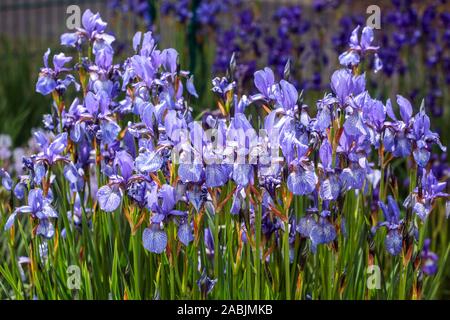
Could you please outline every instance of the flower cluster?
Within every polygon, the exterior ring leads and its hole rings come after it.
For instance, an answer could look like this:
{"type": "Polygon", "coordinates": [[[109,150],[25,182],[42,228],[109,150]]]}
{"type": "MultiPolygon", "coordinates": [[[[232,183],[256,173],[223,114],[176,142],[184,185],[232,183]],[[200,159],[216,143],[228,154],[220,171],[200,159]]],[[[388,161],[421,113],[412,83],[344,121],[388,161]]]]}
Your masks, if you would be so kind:
{"type": "MultiPolygon", "coordinates": [[[[134,54],[120,64],[114,64],[113,36],[106,32],[106,24],[99,15],[87,10],[83,15],[83,28],[61,37],[61,44],[78,52],[80,59],[75,63],[63,53],[53,55],[53,68],[48,66],[49,50],[44,54],[44,62],[36,86],[36,92],[53,97],[52,113],[44,117],[45,129],[33,133],[40,151],[23,159],[27,171],[14,186],[14,195],[22,202],[8,218],[4,229],[10,229],[19,215],[30,214],[36,225],[35,234],[47,239],[55,236],[54,222],[66,213],[56,211],[55,191],[72,205],[68,215],[75,227],[83,228],[82,219],[89,219],[94,212],[129,212],[131,207],[149,216],[142,234],[143,247],[152,253],[161,254],[169,250],[170,226],[176,226],[176,236],[181,246],[189,246],[199,235],[199,220],[205,214],[212,217],[225,211],[236,221],[244,244],[251,241],[259,223],[266,242],[274,236],[276,246],[286,234],[292,251],[296,238],[305,239],[314,253],[320,245],[332,244],[340,236],[346,236],[344,201],[348,194],[365,196],[373,191],[375,208],[371,213],[374,233],[382,226],[387,228],[386,249],[391,255],[398,255],[409,240],[404,230],[412,222],[411,218],[402,218],[402,212],[386,187],[393,173],[388,169],[393,159],[408,159],[410,168],[418,173],[405,206],[423,220],[429,215],[437,198],[447,198],[445,184],[436,180],[430,165],[432,146],[437,144],[445,151],[431,125],[423,107],[414,115],[412,104],[399,94],[395,102],[377,100],[366,88],[366,76],[360,65],[365,57],[379,50],[373,44],[373,30],[365,26],[360,40],[358,26],[349,40],[349,49],[339,57],[344,67],[331,75],[331,91],[316,103],[317,114],[303,102],[303,96],[288,79],[278,79],[269,67],[253,73],[257,94],[247,95],[240,92],[232,78],[214,78],[212,91],[217,95],[219,112],[205,113],[200,121],[195,121],[191,104],[198,96],[191,73],[180,69],[178,53],[173,49],[159,50],[151,32],[137,32],[132,41],[134,54]],[[304,210],[294,213],[293,201],[301,199],[304,210]],[[384,215],[384,221],[376,225],[377,203],[384,215]],[[70,88],[80,92],[66,107],[70,88]],[[60,174],[64,175],[68,189],[57,187],[60,174]],[[257,116],[248,116],[255,109],[257,116]]],[[[204,228],[205,243],[210,253],[217,256],[219,247],[214,245],[210,229],[204,228]]],[[[215,282],[203,275],[198,284],[206,293],[211,290],[215,282]]],[[[14,183],[3,170],[1,176],[10,190],[14,183]]],[[[434,256],[425,250],[424,259],[435,261],[434,256]]],[[[269,251],[264,259],[272,258],[269,251]]]]}

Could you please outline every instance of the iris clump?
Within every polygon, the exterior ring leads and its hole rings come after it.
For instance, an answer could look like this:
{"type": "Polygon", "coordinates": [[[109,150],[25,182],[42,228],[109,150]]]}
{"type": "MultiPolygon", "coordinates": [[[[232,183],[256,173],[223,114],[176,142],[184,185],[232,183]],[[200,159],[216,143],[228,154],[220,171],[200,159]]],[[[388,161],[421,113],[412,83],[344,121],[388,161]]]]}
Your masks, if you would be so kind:
{"type": "Polygon", "coordinates": [[[354,29],[347,51],[340,58],[343,68],[331,74],[331,88],[313,107],[303,103],[303,95],[289,80],[289,63],[285,68],[285,78],[279,80],[270,68],[256,71],[254,77],[255,90],[250,93],[240,92],[233,77],[235,62],[230,62],[228,76],[214,78],[211,87],[217,99],[217,112],[194,114],[192,106],[203,92],[197,92],[192,74],[180,68],[178,51],[171,49],[159,49],[151,32],[137,33],[132,40],[133,55],[118,64],[114,60],[113,39],[100,15],[87,10],[83,15],[83,28],[61,37],[61,43],[74,58],[61,53],[53,56],[53,69],[47,64],[51,51],[46,52],[36,88],[37,93],[53,97],[50,113],[44,117],[44,127],[34,133],[39,152],[23,159],[24,172],[13,180],[6,170],[1,171],[3,186],[9,193],[9,202],[2,206],[2,241],[8,243],[8,257],[0,270],[3,297],[21,299],[70,299],[74,298],[155,299],[201,298],[232,299],[294,299],[434,298],[440,291],[450,246],[447,237],[448,222],[445,212],[445,184],[434,177],[430,159],[434,148],[446,152],[423,107],[413,116],[417,105],[399,94],[395,102],[378,100],[366,89],[366,71],[360,62],[377,54],[373,30],[368,27],[354,29]],[[368,267],[375,264],[381,268],[383,290],[374,291],[366,286],[368,267]],[[67,266],[79,266],[83,283],[75,292],[66,286],[67,266]],[[398,174],[407,175],[409,187],[404,190],[398,182],[398,174]]]}

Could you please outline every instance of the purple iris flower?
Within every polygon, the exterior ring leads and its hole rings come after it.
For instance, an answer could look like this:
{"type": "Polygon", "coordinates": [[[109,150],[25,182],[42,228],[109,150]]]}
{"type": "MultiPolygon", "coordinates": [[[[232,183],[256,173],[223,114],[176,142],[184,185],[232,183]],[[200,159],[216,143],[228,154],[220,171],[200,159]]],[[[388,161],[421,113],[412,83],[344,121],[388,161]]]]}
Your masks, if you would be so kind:
{"type": "Polygon", "coordinates": [[[326,94],[323,99],[317,101],[317,115],[316,120],[314,124],[314,129],[321,133],[325,133],[326,129],[330,127],[332,121],[336,116],[336,109],[332,106],[339,101],[330,94],[326,94]]]}
{"type": "Polygon", "coordinates": [[[381,101],[374,99],[370,98],[363,102],[365,102],[362,107],[363,120],[366,126],[366,130],[370,137],[371,143],[378,149],[381,139],[382,133],[384,129],[384,124],[386,117],[386,108],[381,101]]]}
{"type": "Polygon", "coordinates": [[[40,71],[38,80],[36,84],[36,92],[40,93],[43,95],[47,95],[51,93],[56,89],[64,92],[67,87],[72,83],[74,83],[77,90],[79,90],[79,86],[75,79],[72,75],[68,75],[63,79],[58,79],[58,76],[62,73],[69,71],[70,69],[66,68],[65,65],[72,60],[72,57],[67,57],[62,53],[53,56],[53,69],[48,66],[48,60],[50,53],[50,49],[48,49],[43,57],[44,67],[40,71]]]}
{"type": "Polygon", "coordinates": [[[364,121],[363,117],[363,113],[364,107],[372,100],[366,90],[355,97],[350,97],[348,101],[349,106],[346,108],[347,116],[343,126],[344,126],[345,133],[349,136],[355,136],[368,135],[369,133],[368,129],[364,121]]]}
{"type": "Polygon", "coordinates": [[[343,53],[339,56],[339,60],[342,65],[347,67],[350,66],[355,66],[359,64],[362,56],[363,57],[368,53],[377,51],[380,47],[372,46],[372,43],[374,39],[374,35],[372,27],[364,27],[361,34],[361,39],[359,39],[359,32],[360,26],[357,26],[353,31],[349,40],[349,50],[343,53]]]}
{"type": "Polygon", "coordinates": [[[201,293],[202,293],[202,296],[205,297],[213,290],[216,283],[217,283],[217,279],[212,279],[208,277],[205,270],[203,270],[202,274],[199,280],[197,280],[197,284],[201,293]]]}
{"type": "Polygon", "coordinates": [[[5,189],[9,191],[12,189],[13,183],[13,182],[10,175],[9,174],[4,168],[1,168],[0,171],[0,177],[2,180],[2,184],[5,189]]]}
{"type": "Polygon", "coordinates": [[[332,242],[336,237],[336,231],[334,226],[329,220],[329,216],[332,214],[327,210],[323,210],[320,214],[318,222],[311,228],[309,236],[312,242],[312,249],[313,253],[318,244],[324,244],[332,242]]]}
{"type": "Polygon", "coordinates": [[[50,166],[54,164],[58,161],[68,162],[68,158],[62,155],[67,146],[68,140],[68,136],[66,132],[61,133],[57,136],[56,136],[52,142],[50,142],[47,136],[41,131],[37,131],[33,134],[38,144],[42,151],[37,155],[36,160],[37,163],[45,163],[50,166]]]}
{"type": "Polygon", "coordinates": [[[430,127],[430,119],[425,113],[424,108],[422,104],[421,110],[415,115],[413,125],[413,134],[415,139],[413,141],[413,155],[416,162],[422,168],[426,166],[430,158],[431,154],[431,147],[433,143],[437,143],[443,152],[446,152],[446,147],[442,145],[439,139],[439,134],[431,132],[430,127]]]}
{"type": "MultiPolygon", "coordinates": [[[[79,194],[77,192],[75,199],[73,207],[73,210],[67,212],[67,217],[68,219],[71,223],[71,227],[72,229],[72,225],[76,230],[81,231],[82,228],[83,210],[81,203],[81,199],[79,194]]],[[[67,230],[63,229],[61,232],[61,235],[64,239],[66,236],[67,230]]],[[[91,209],[85,207],[84,210],[86,210],[86,217],[91,211],[91,209]]],[[[90,228],[91,224],[91,220],[87,221],[88,228],[90,228]]]]}
{"type": "Polygon", "coordinates": [[[178,53],[175,49],[171,48],[167,49],[164,49],[161,53],[161,63],[165,70],[171,74],[172,76],[176,73],[177,69],[177,65],[178,53]]]}
{"type": "Polygon", "coordinates": [[[151,220],[153,224],[158,224],[166,220],[170,216],[185,216],[186,212],[174,209],[177,201],[176,197],[177,197],[175,188],[169,185],[165,184],[160,188],[159,193],[155,187],[152,191],[152,195],[148,199],[149,203],[148,204],[153,213],[151,220]]]}
{"type": "Polygon", "coordinates": [[[318,180],[317,176],[314,171],[308,168],[306,170],[299,166],[299,167],[289,174],[287,182],[288,189],[296,195],[305,195],[309,194],[315,190],[318,180]]]}
{"type": "Polygon", "coordinates": [[[404,203],[404,207],[408,207],[412,206],[413,212],[423,220],[425,220],[431,212],[434,201],[439,198],[446,198],[450,196],[446,192],[447,182],[439,182],[431,169],[428,173],[426,169],[418,168],[422,172],[418,172],[421,177],[420,183],[418,187],[416,187],[412,194],[410,194],[404,203]]]}
{"type": "Polygon", "coordinates": [[[212,80],[212,84],[213,86],[212,91],[220,96],[225,100],[226,100],[226,95],[229,91],[233,90],[236,86],[236,84],[234,81],[230,83],[227,78],[224,77],[220,78],[217,77],[212,80]]]}
{"type": "Polygon", "coordinates": [[[192,188],[186,192],[186,195],[188,200],[193,206],[197,212],[201,212],[200,211],[202,207],[208,199],[208,193],[206,185],[202,185],[194,184],[190,187],[192,188]]]}
{"type": "Polygon", "coordinates": [[[412,107],[410,102],[405,98],[397,94],[397,104],[399,105],[401,118],[403,120],[398,120],[393,110],[391,101],[389,98],[386,104],[386,110],[388,115],[394,122],[390,124],[388,122],[384,135],[383,143],[386,151],[392,152],[395,157],[406,157],[410,155],[412,147],[411,139],[408,138],[409,125],[412,120],[412,107]]]}
{"type": "Polygon", "coordinates": [[[98,47],[110,46],[115,39],[112,35],[105,33],[105,30],[108,24],[102,20],[99,13],[94,14],[91,10],[87,9],[82,16],[82,24],[83,28],[78,28],[76,32],[72,33],[64,33],[61,37],[61,45],[73,47],[80,49],[82,44],[87,41],[94,42],[94,55],[96,50],[102,50],[98,47]]]}
{"type": "Polygon", "coordinates": [[[420,167],[424,167],[428,163],[430,156],[430,151],[432,143],[437,143],[445,153],[446,149],[440,142],[438,134],[434,133],[430,131],[430,122],[428,117],[425,113],[423,104],[419,113],[412,117],[412,105],[408,100],[400,95],[397,95],[397,104],[399,105],[401,120],[398,120],[393,110],[390,98],[386,104],[386,110],[388,115],[394,121],[386,123],[386,128],[383,141],[386,152],[392,152],[395,157],[408,157],[412,152],[415,160],[420,167]]]}
{"type": "Polygon", "coordinates": [[[162,167],[163,163],[163,158],[161,154],[158,150],[149,151],[147,150],[142,151],[144,152],[140,152],[135,161],[135,166],[137,171],[143,173],[152,173],[157,171],[162,167]]]}
{"type": "Polygon", "coordinates": [[[356,96],[365,91],[365,75],[354,76],[349,69],[341,69],[334,72],[331,78],[331,87],[339,102],[341,106],[345,106],[347,102],[349,96],[356,96]]]}
{"type": "Polygon", "coordinates": [[[0,160],[8,160],[11,156],[11,151],[10,149],[12,145],[12,140],[10,136],[5,134],[0,134],[0,160]]]}
{"type": "Polygon", "coordinates": [[[314,211],[308,210],[307,214],[304,217],[300,218],[296,228],[297,232],[303,237],[308,238],[310,238],[311,232],[313,228],[317,225],[317,222],[314,216],[314,211]]]}
{"type": "Polygon", "coordinates": [[[429,239],[425,239],[423,248],[420,254],[420,255],[422,262],[422,270],[425,274],[430,275],[435,275],[438,270],[438,261],[439,259],[437,255],[428,248],[430,248],[431,240],[429,239]]]}
{"type": "Polygon", "coordinates": [[[153,187],[148,196],[148,205],[153,213],[151,220],[151,227],[144,229],[143,238],[144,247],[151,252],[156,253],[161,253],[164,251],[167,244],[167,235],[165,231],[161,229],[161,224],[171,216],[177,216],[181,218],[182,222],[179,227],[178,234],[179,240],[186,245],[193,240],[192,231],[190,226],[184,218],[186,217],[186,212],[174,209],[177,201],[177,194],[175,188],[165,183],[158,192],[156,185],[153,187]]]}
{"type": "Polygon", "coordinates": [[[113,167],[108,169],[108,172],[105,172],[110,178],[109,184],[98,189],[97,194],[97,198],[101,209],[107,212],[112,212],[116,210],[121,203],[124,189],[126,189],[128,183],[133,175],[134,161],[130,154],[124,150],[116,152],[113,162],[113,167]]]}
{"type": "Polygon", "coordinates": [[[401,232],[402,227],[403,223],[403,219],[400,219],[400,210],[397,203],[393,197],[389,195],[388,198],[388,205],[386,206],[383,202],[379,201],[379,205],[384,215],[385,221],[377,224],[372,230],[373,234],[381,227],[386,227],[388,230],[385,241],[386,250],[392,255],[395,256],[401,252],[403,239],[401,232]]]}
{"type": "Polygon", "coordinates": [[[5,225],[5,230],[9,230],[12,226],[18,213],[27,213],[31,214],[33,218],[39,219],[39,223],[37,228],[36,233],[46,238],[52,238],[54,234],[54,227],[51,221],[52,218],[57,218],[58,214],[55,210],[51,205],[51,197],[44,197],[42,189],[33,189],[29,191],[28,200],[28,205],[22,206],[17,208],[10,216],[7,221],[5,225]]]}

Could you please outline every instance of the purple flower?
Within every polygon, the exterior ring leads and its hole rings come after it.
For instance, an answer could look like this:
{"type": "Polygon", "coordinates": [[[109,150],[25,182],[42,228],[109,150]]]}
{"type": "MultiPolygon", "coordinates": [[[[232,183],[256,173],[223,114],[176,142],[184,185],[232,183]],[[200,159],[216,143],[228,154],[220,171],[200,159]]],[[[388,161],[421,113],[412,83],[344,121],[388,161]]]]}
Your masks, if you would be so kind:
{"type": "Polygon", "coordinates": [[[298,195],[306,195],[312,193],[316,188],[317,182],[318,184],[318,179],[316,174],[313,170],[309,168],[305,169],[300,166],[300,167],[294,169],[288,176],[287,185],[289,189],[293,194],[298,195]]]}
{"type": "Polygon", "coordinates": [[[40,93],[43,95],[47,95],[51,93],[56,89],[57,89],[63,92],[71,83],[75,84],[77,91],[79,88],[79,86],[72,75],[68,75],[63,79],[58,79],[58,76],[62,73],[71,70],[64,66],[73,59],[71,57],[67,57],[62,53],[53,56],[53,69],[48,66],[48,58],[50,54],[50,49],[48,49],[43,57],[44,67],[40,71],[38,80],[36,84],[36,92],[40,93]]]}
{"type": "Polygon", "coordinates": [[[339,60],[342,66],[355,66],[360,63],[361,59],[365,55],[370,52],[375,52],[380,48],[371,45],[374,39],[373,29],[370,27],[364,27],[361,34],[361,38],[359,41],[359,34],[360,25],[353,30],[353,31],[349,40],[349,50],[343,53],[339,56],[339,60]]]}
{"type": "Polygon", "coordinates": [[[421,110],[415,115],[413,125],[414,146],[413,151],[413,155],[416,162],[422,168],[426,166],[430,158],[431,154],[431,147],[434,142],[440,147],[443,152],[446,152],[446,147],[442,145],[439,139],[439,134],[431,132],[430,127],[430,121],[429,117],[425,113],[424,107],[422,104],[421,110]]]}
{"type": "Polygon", "coordinates": [[[328,217],[330,216],[330,212],[327,210],[325,210],[320,213],[319,221],[311,228],[309,237],[310,236],[312,242],[313,250],[315,252],[315,247],[319,244],[324,244],[332,242],[336,237],[336,231],[334,225],[329,222],[328,217]]]}
{"type": "Polygon", "coordinates": [[[365,75],[354,76],[349,69],[341,69],[334,72],[331,78],[331,87],[333,91],[341,106],[345,106],[347,102],[348,96],[356,96],[361,93],[365,90],[365,75]]]}
{"type": "Polygon", "coordinates": [[[446,191],[447,183],[445,182],[439,182],[434,175],[432,170],[428,171],[424,169],[419,168],[418,176],[421,177],[420,182],[418,187],[416,187],[412,194],[410,194],[404,203],[405,207],[412,207],[413,211],[417,216],[424,221],[428,216],[431,212],[434,201],[439,198],[448,198],[449,194],[444,191],[446,191]]]}
{"type": "Polygon", "coordinates": [[[310,238],[312,229],[317,225],[317,223],[315,219],[313,214],[307,212],[306,216],[302,217],[299,221],[296,228],[297,232],[303,237],[310,238]]]}
{"type": "Polygon", "coordinates": [[[9,191],[12,189],[13,182],[8,172],[3,168],[1,168],[0,171],[0,177],[2,180],[2,184],[5,189],[9,191]]]}
{"type": "Polygon", "coordinates": [[[61,45],[80,48],[83,43],[87,41],[91,41],[94,42],[94,47],[103,42],[110,46],[114,40],[114,37],[110,35],[105,33],[107,23],[102,20],[99,13],[94,14],[91,10],[87,9],[83,14],[82,19],[82,24],[83,28],[79,28],[76,32],[72,33],[64,33],[61,37],[61,45]]]}
{"type": "Polygon", "coordinates": [[[218,94],[223,98],[226,99],[226,95],[229,91],[233,90],[236,86],[236,84],[234,81],[230,83],[227,78],[224,77],[220,78],[217,77],[212,80],[212,84],[213,86],[212,91],[218,94]]]}
{"type": "Polygon", "coordinates": [[[430,244],[431,244],[431,240],[429,239],[425,239],[423,248],[420,254],[420,255],[422,262],[422,270],[425,274],[430,275],[435,275],[438,270],[438,261],[439,259],[437,255],[433,252],[429,250],[430,244]]]}
{"type": "Polygon", "coordinates": [[[170,185],[165,184],[161,188],[158,193],[156,186],[151,192],[151,194],[148,199],[148,207],[152,210],[153,214],[151,220],[153,224],[158,224],[164,221],[171,216],[178,216],[182,217],[186,215],[186,212],[174,209],[177,201],[176,189],[170,185]]]}
{"type": "Polygon", "coordinates": [[[11,151],[10,149],[12,145],[12,140],[10,136],[5,134],[0,134],[0,160],[8,160],[11,156],[11,151]]]}
{"type": "Polygon", "coordinates": [[[400,210],[396,202],[393,197],[389,195],[388,198],[388,207],[383,202],[379,201],[379,205],[384,215],[385,221],[377,224],[372,230],[374,234],[378,228],[382,227],[386,227],[388,230],[385,241],[386,250],[392,255],[395,256],[401,252],[402,248],[402,242],[403,240],[401,232],[403,221],[400,217],[400,210]]]}
{"type": "Polygon", "coordinates": [[[56,136],[52,142],[50,142],[47,136],[41,131],[37,131],[33,134],[38,144],[42,151],[37,155],[36,160],[37,163],[42,162],[52,165],[58,161],[62,161],[67,162],[67,158],[61,154],[63,153],[67,146],[68,140],[68,136],[66,132],[61,133],[57,136],[56,136]]]}
{"type": "Polygon", "coordinates": [[[202,296],[205,297],[213,290],[216,283],[217,283],[217,279],[212,279],[208,277],[205,270],[204,270],[199,280],[197,280],[197,284],[201,293],[202,293],[202,296]]]}
{"type": "Polygon", "coordinates": [[[37,234],[41,235],[46,238],[52,238],[54,234],[54,227],[50,219],[53,218],[57,218],[58,214],[51,205],[51,198],[47,197],[44,197],[42,189],[33,189],[29,191],[28,200],[28,205],[22,206],[17,208],[10,216],[7,221],[5,225],[5,230],[9,230],[12,226],[18,213],[27,213],[31,214],[33,218],[39,219],[39,223],[37,229],[37,234]]]}

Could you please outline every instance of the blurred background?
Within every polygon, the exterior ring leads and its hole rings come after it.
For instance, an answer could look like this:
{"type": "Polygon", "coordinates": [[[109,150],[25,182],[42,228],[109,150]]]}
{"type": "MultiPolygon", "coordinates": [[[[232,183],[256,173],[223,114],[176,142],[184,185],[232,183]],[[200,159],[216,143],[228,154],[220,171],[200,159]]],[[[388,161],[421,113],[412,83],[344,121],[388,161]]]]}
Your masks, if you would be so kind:
{"type": "Polygon", "coordinates": [[[427,111],[433,119],[433,129],[441,133],[443,145],[448,145],[449,138],[450,32],[450,13],[448,0],[417,1],[405,0],[370,1],[332,0],[296,0],[286,1],[264,0],[36,0],[0,0],[0,133],[9,135],[11,139],[0,139],[0,143],[12,148],[25,145],[30,137],[31,128],[40,126],[42,116],[49,108],[50,100],[35,93],[35,84],[45,50],[50,47],[53,52],[64,50],[59,45],[59,35],[66,31],[67,7],[74,4],[79,5],[82,12],[87,8],[100,13],[110,32],[116,36],[115,48],[117,63],[130,52],[132,35],[137,31],[153,30],[161,48],[174,47],[180,52],[181,68],[193,71],[200,98],[192,103],[197,113],[214,107],[210,90],[212,77],[225,75],[231,57],[235,52],[236,62],[235,77],[240,88],[248,93],[253,91],[252,74],[259,69],[269,65],[280,78],[289,59],[291,67],[290,79],[300,90],[304,90],[305,102],[311,106],[329,90],[329,78],[338,65],[338,54],[347,48],[349,35],[355,27],[366,23],[368,6],[375,4],[381,8],[381,29],[375,32],[375,43],[380,46],[380,56],[384,65],[383,70],[370,76],[369,87],[372,95],[384,101],[398,92],[410,98],[417,111],[423,98],[427,111]]]}

